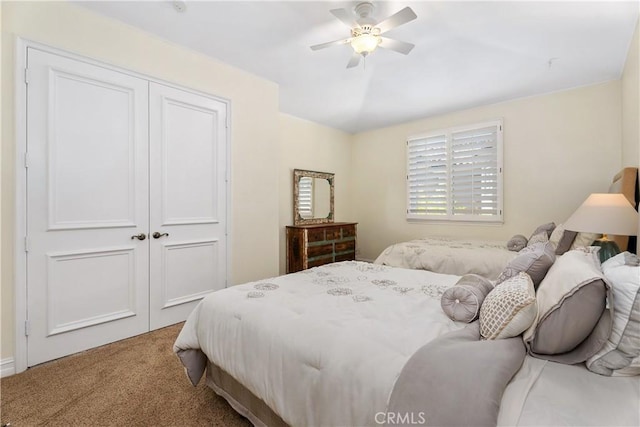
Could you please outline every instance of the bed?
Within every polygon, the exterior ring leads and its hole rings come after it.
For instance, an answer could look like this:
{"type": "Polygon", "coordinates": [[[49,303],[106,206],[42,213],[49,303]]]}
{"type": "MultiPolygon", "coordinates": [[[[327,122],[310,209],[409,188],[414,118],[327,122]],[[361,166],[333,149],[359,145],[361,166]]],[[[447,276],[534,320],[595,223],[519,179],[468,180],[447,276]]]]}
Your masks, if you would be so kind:
{"type": "MultiPolygon", "coordinates": [[[[517,256],[517,251],[509,250],[507,241],[478,240],[447,237],[430,237],[393,244],[387,247],[377,258],[374,262],[378,264],[397,267],[426,270],[441,273],[458,275],[471,274],[477,274],[490,279],[496,279],[511,260],[517,256]]],[[[637,210],[639,199],[638,168],[628,166],[615,175],[609,188],[609,193],[622,193],[637,210]]],[[[635,253],[636,249],[636,238],[627,236],[611,236],[622,251],[629,250],[635,253]]],[[[535,230],[532,235],[536,234],[535,230]]]]}
{"type": "Polygon", "coordinates": [[[457,275],[476,274],[492,279],[496,279],[508,263],[516,256],[517,252],[507,249],[507,241],[495,241],[464,239],[448,237],[429,237],[390,245],[377,258],[374,263],[383,265],[413,269],[419,269],[441,273],[457,275]]]}
{"type": "Polygon", "coordinates": [[[441,309],[441,296],[459,281],[459,276],[399,268],[354,261],[347,261],[224,289],[207,296],[188,318],[174,346],[192,383],[197,384],[206,370],[206,383],[255,425],[329,426],[412,425],[640,425],[640,377],[605,377],[588,371],[584,364],[568,365],[532,357],[526,353],[521,337],[496,340],[478,340],[478,322],[464,323],[451,320],[441,309]]]}

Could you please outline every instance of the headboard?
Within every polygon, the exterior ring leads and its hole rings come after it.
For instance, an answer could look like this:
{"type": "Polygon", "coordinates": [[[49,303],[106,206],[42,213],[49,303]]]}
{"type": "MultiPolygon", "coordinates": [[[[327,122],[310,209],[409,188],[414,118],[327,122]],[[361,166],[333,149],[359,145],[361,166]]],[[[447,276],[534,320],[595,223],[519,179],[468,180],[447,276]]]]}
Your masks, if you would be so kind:
{"type": "MultiPolygon", "coordinates": [[[[609,188],[609,193],[621,193],[626,197],[636,210],[638,210],[638,203],[640,199],[640,190],[638,180],[638,168],[632,167],[626,167],[614,176],[612,183],[609,188]]],[[[627,236],[610,236],[610,238],[616,242],[621,250],[622,251],[628,250],[635,253],[636,245],[636,236],[631,237],[627,236]]]]}

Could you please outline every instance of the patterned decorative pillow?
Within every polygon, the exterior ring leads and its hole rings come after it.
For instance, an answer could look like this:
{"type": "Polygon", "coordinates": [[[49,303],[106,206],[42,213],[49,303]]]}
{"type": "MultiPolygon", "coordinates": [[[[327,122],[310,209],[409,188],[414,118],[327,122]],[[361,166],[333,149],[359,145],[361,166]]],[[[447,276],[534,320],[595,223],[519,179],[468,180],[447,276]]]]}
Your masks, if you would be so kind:
{"type": "Polygon", "coordinates": [[[515,337],[527,330],[536,318],[537,306],[533,282],[528,274],[522,272],[496,286],[486,297],[480,310],[480,332],[482,337],[489,340],[515,337]]]}
{"type": "Polygon", "coordinates": [[[612,285],[614,312],[612,332],[603,348],[586,362],[587,368],[596,373],[609,376],[614,375],[640,375],[640,370],[633,365],[640,355],[640,267],[636,263],[638,258],[629,253],[625,252],[612,257],[601,265],[605,276],[612,285]]]}
{"type": "Polygon", "coordinates": [[[537,243],[546,243],[549,241],[549,237],[545,231],[543,231],[533,235],[529,240],[527,246],[532,246],[537,243]]]}
{"type": "Polygon", "coordinates": [[[534,236],[543,232],[547,235],[547,238],[549,238],[556,227],[556,225],[553,221],[549,223],[543,224],[537,227],[533,232],[529,240],[534,236]]]}
{"type": "Polygon", "coordinates": [[[448,317],[455,321],[470,323],[478,318],[480,309],[483,302],[488,293],[492,290],[494,286],[492,281],[476,274],[468,274],[461,277],[455,285],[447,289],[443,294],[441,298],[441,306],[443,310],[448,317]]]}
{"type": "Polygon", "coordinates": [[[496,284],[499,284],[510,278],[515,276],[522,272],[529,274],[536,288],[542,280],[555,260],[555,255],[553,246],[549,242],[545,243],[536,243],[521,250],[516,257],[509,262],[503,271],[496,280],[496,284]]]}
{"type": "Polygon", "coordinates": [[[507,246],[508,250],[518,252],[526,247],[528,241],[526,237],[522,235],[515,235],[507,242],[507,246]]]}
{"type": "Polygon", "coordinates": [[[584,362],[603,347],[611,331],[611,318],[605,302],[609,296],[610,286],[604,278],[597,253],[599,249],[594,247],[570,251],[558,258],[549,271],[537,290],[538,315],[535,321],[525,333],[523,339],[530,354],[537,357],[562,363],[572,364],[584,362]]]}

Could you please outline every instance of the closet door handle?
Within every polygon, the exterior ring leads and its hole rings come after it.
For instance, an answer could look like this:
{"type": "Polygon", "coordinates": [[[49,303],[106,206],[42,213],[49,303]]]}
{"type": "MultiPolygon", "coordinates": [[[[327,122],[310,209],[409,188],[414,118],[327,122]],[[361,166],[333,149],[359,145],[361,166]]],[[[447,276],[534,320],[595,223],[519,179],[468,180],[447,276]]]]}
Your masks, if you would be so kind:
{"type": "Polygon", "coordinates": [[[146,239],[146,235],[144,233],[140,233],[140,234],[132,236],[131,237],[132,241],[134,239],[137,239],[141,241],[146,239]]]}
{"type": "Polygon", "coordinates": [[[153,236],[154,239],[157,239],[161,237],[166,236],[168,237],[170,235],[167,233],[162,233],[155,231],[157,232],[154,232],[152,236],[153,236]]]}

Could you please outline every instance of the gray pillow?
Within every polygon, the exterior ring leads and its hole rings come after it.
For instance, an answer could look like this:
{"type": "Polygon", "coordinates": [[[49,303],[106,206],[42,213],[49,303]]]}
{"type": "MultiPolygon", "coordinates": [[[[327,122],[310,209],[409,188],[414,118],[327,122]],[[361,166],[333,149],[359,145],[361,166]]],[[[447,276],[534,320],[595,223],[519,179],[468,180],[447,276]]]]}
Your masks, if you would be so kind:
{"type": "Polygon", "coordinates": [[[532,237],[539,233],[544,232],[547,234],[547,237],[550,237],[553,231],[556,227],[556,225],[554,222],[543,224],[539,226],[534,230],[529,239],[530,241],[532,237]]]}
{"type": "Polygon", "coordinates": [[[542,231],[538,233],[533,235],[529,240],[527,244],[527,246],[531,246],[537,243],[545,243],[549,241],[549,237],[545,231],[542,231]]]}
{"type": "Polygon", "coordinates": [[[550,355],[566,353],[573,350],[591,334],[605,309],[606,301],[606,287],[602,279],[595,279],[579,288],[573,293],[565,297],[560,306],[546,315],[538,324],[535,338],[531,342],[531,349],[540,355],[550,355]]]}
{"type": "Polygon", "coordinates": [[[526,237],[522,235],[515,235],[507,242],[507,246],[508,250],[518,252],[527,246],[528,241],[526,237]]]}
{"type": "Polygon", "coordinates": [[[556,249],[556,255],[561,255],[568,251],[571,247],[578,233],[574,231],[564,230],[564,231],[556,249]]]}
{"type": "Polygon", "coordinates": [[[606,300],[612,301],[609,284],[604,279],[597,253],[599,248],[588,248],[581,250],[571,250],[560,257],[551,268],[537,290],[538,315],[536,321],[525,333],[523,338],[531,356],[568,364],[581,363],[593,356],[605,345],[611,332],[612,321],[611,314],[612,307],[606,308],[606,300]]]}
{"type": "Polygon", "coordinates": [[[470,323],[478,318],[481,306],[486,296],[494,287],[492,281],[476,274],[468,274],[461,277],[455,285],[444,292],[441,298],[441,306],[445,314],[450,318],[455,321],[470,323]]]}
{"type": "Polygon", "coordinates": [[[496,281],[497,285],[512,277],[515,277],[519,272],[524,272],[530,275],[536,289],[555,260],[554,246],[549,242],[546,243],[536,243],[521,250],[516,257],[509,262],[496,281]]]}

